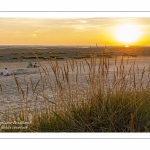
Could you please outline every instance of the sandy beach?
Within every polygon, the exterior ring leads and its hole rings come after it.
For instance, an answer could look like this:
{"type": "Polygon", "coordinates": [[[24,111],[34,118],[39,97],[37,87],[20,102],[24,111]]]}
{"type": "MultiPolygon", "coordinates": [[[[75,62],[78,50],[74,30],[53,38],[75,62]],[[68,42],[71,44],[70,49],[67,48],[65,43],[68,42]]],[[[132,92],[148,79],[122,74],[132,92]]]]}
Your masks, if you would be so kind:
{"type": "MultiPolygon", "coordinates": [[[[45,76],[45,74],[42,68],[43,67],[46,67],[49,71],[49,76],[52,87],[55,89],[55,83],[56,83],[54,74],[50,66],[47,61],[41,61],[40,64],[41,62],[42,67],[33,68],[27,68],[28,62],[16,62],[0,63],[0,72],[2,72],[6,66],[10,74],[11,73],[15,73],[16,75],[5,76],[1,75],[0,76],[0,84],[2,88],[2,90],[0,93],[0,100],[1,106],[0,104],[1,114],[6,109],[4,108],[18,110],[20,109],[22,104],[25,105],[28,103],[31,110],[34,108],[34,103],[36,99],[36,101],[38,106],[41,107],[44,105],[44,99],[42,96],[38,95],[44,91],[44,96],[48,98],[49,100],[54,101],[54,94],[52,94],[52,91],[50,87],[45,81],[44,85],[43,82],[41,80],[37,85],[35,93],[33,95],[33,89],[41,78],[42,75],[44,80],[45,76]],[[24,97],[20,90],[18,93],[18,88],[15,79],[16,78],[21,88],[24,92],[24,97]],[[43,87],[43,85],[44,86],[44,90],[43,87]]],[[[72,83],[74,83],[74,79],[76,77],[72,75],[74,74],[75,76],[75,72],[73,73],[70,72],[70,76],[73,77],[72,79],[72,83]]],[[[61,65],[65,65],[66,61],[59,61],[57,62],[61,65]]],[[[82,80],[85,76],[82,76],[84,73],[80,75],[80,76],[83,85],[84,80],[82,80]]]]}
{"type": "MultiPolygon", "coordinates": [[[[41,107],[44,105],[44,100],[42,96],[38,95],[38,97],[37,98],[37,94],[42,93],[43,83],[39,82],[35,92],[33,95],[33,89],[37,83],[41,78],[41,75],[45,76],[43,70],[42,72],[42,67],[34,68],[27,68],[28,62],[8,62],[3,63],[0,63],[0,71],[1,73],[6,66],[11,74],[12,72],[17,74],[16,75],[6,76],[0,75],[0,84],[2,88],[2,90],[0,93],[0,109],[2,114],[5,108],[18,110],[21,108],[21,104],[22,104],[26,105],[27,101],[30,106],[30,108],[34,108],[34,103],[36,99],[36,101],[38,106],[41,107]],[[18,91],[17,85],[15,79],[16,78],[19,84],[24,92],[24,97],[20,90],[18,91]],[[28,94],[26,94],[26,93],[28,89],[28,94]],[[39,69],[40,71],[41,69],[41,74],[40,73],[39,69]]],[[[137,64],[140,70],[141,70],[145,67],[145,71],[148,72],[149,64],[149,57],[138,57],[136,58],[131,58],[128,65],[127,63],[127,59],[124,59],[124,64],[126,64],[127,66],[131,66],[134,62],[135,59],[137,64]]],[[[53,87],[55,90],[55,77],[51,68],[47,61],[41,61],[41,63],[43,67],[47,67],[49,69],[49,73],[50,79],[53,87]]],[[[49,98],[50,100],[54,101],[54,97],[53,96],[52,91],[49,85],[45,83],[44,86],[44,91],[45,97],[49,98]]],[[[81,72],[79,77],[81,85],[85,86],[85,78],[88,74],[89,73],[85,70],[89,70],[85,68],[89,67],[87,65],[86,63],[84,71],[81,67],[81,72]]],[[[69,73],[71,80],[73,86],[74,82],[76,73],[76,70],[75,72],[71,72],[69,73]]],[[[115,69],[114,61],[110,59],[110,76],[112,71],[113,73],[114,67],[115,69]]],[[[59,61],[60,66],[61,65],[65,65],[66,61],[59,61]]],[[[82,60],[78,61],[79,62],[82,60]]]]}

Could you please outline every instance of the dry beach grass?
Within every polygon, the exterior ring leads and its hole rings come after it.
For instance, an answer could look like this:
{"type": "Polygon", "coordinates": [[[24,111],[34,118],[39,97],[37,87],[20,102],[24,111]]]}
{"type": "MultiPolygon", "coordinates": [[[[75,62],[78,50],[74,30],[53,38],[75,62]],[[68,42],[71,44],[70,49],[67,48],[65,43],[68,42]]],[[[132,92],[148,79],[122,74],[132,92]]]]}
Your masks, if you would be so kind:
{"type": "MultiPolygon", "coordinates": [[[[150,128],[150,90],[149,92],[150,84],[150,70],[147,64],[141,64],[142,58],[138,62],[138,58],[130,58],[129,56],[115,57],[111,58],[104,55],[104,52],[101,52],[101,56],[97,58],[92,57],[92,53],[90,54],[90,58],[84,58],[80,60],[71,59],[65,59],[64,61],[50,60],[43,62],[37,59],[38,64],[40,67],[32,69],[30,68],[23,68],[23,70],[15,76],[7,76],[7,82],[5,77],[1,77],[0,87],[1,97],[1,127],[5,125],[11,128],[1,128],[1,132],[78,132],[149,132],[150,128]],[[29,123],[27,128],[24,129],[25,124],[17,124],[17,128],[12,128],[15,126],[14,121],[19,122],[23,121],[29,123]],[[6,87],[9,87],[9,92],[12,92],[14,97],[6,97],[8,96],[6,87]],[[7,85],[5,83],[11,83],[7,85]],[[12,122],[9,124],[6,122],[12,122]]],[[[20,65],[25,65],[25,63],[21,63],[20,65]]]]}

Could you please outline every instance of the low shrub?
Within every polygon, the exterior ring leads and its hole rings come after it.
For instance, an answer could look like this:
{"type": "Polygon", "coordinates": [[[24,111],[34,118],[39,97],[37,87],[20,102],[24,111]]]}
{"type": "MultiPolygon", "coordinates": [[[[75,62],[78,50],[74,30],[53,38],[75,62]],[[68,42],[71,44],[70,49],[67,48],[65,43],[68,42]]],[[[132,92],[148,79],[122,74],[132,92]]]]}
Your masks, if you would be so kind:
{"type": "Polygon", "coordinates": [[[18,59],[18,57],[14,57],[16,56],[12,57],[12,59],[18,59]]]}
{"type": "Polygon", "coordinates": [[[71,58],[78,59],[82,59],[86,57],[82,56],[74,56],[71,58]]]}
{"type": "Polygon", "coordinates": [[[56,55],[51,55],[48,57],[54,58],[58,58],[60,56],[56,55]]]}
{"type": "Polygon", "coordinates": [[[64,59],[64,57],[56,57],[56,59],[64,59]]]}

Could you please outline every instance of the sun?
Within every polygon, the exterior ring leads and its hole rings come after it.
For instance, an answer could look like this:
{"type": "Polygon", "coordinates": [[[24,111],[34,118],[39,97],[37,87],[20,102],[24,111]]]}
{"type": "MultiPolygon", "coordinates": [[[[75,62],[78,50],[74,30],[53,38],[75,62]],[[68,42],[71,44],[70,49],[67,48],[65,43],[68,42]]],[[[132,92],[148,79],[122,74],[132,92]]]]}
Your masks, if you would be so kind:
{"type": "Polygon", "coordinates": [[[116,40],[125,44],[129,44],[135,42],[139,39],[141,35],[140,30],[138,25],[130,24],[122,24],[124,25],[120,25],[116,27],[114,31],[116,32],[114,32],[115,38],[116,40]]]}

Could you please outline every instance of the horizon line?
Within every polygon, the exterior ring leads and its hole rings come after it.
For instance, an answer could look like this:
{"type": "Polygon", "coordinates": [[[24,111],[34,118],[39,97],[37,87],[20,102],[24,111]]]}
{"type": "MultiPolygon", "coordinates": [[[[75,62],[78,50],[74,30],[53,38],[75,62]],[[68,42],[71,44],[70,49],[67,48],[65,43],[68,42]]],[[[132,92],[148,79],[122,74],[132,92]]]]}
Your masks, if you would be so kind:
{"type": "Polygon", "coordinates": [[[89,47],[94,47],[92,46],[97,47],[97,46],[106,47],[114,47],[118,46],[116,47],[123,46],[127,46],[128,45],[130,47],[134,46],[139,47],[147,47],[148,46],[149,48],[150,45],[132,45],[128,44],[114,45],[106,45],[108,44],[98,45],[97,43],[94,45],[53,45],[39,44],[41,45],[37,44],[39,45],[35,44],[0,44],[0,46],[50,46],[50,47],[54,46],[55,47],[60,46],[64,47],[62,46],[66,47],[73,46],[73,47],[77,46],[81,46],[86,47],[84,46],[89,47]]]}

